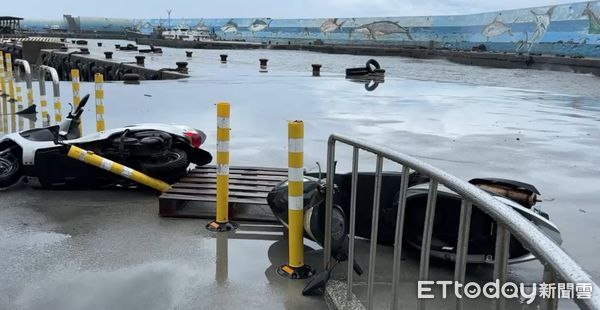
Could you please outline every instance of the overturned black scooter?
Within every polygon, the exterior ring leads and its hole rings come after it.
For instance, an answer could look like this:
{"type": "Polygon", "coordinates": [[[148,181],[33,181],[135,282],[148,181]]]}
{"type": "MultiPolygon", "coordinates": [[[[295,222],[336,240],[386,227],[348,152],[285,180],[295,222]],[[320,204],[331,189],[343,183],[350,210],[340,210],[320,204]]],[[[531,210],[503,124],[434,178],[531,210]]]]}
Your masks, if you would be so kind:
{"type": "MultiPolygon", "coordinates": [[[[549,216],[537,206],[539,191],[532,185],[512,180],[485,178],[480,178],[469,181],[513,209],[530,221],[557,244],[561,244],[562,240],[558,228],[549,220],[549,216]]],[[[440,184],[435,211],[430,255],[440,260],[455,261],[461,202],[460,196],[440,184]]],[[[404,244],[417,249],[421,248],[428,191],[430,179],[414,171],[409,175],[404,222],[404,244]]],[[[352,174],[334,174],[334,190],[332,212],[332,255],[338,262],[348,258],[348,219],[350,212],[350,203],[352,174]]],[[[316,174],[307,174],[304,179],[304,226],[305,236],[323,245],[324,237],[326,181],[316,174]]],[[[400,184],[404,176],[400,173],[385,172],[382,179],[377,243],[392,246],[394,243],[400,184]]],[[[496,222],[489,216],[477,208],[473,207],[467,258],[467,263],[494,263],[496,222]]],[[[358,238],[370,239],[375,173],[358,173],[355,233],[358,238]]],[[[276,186],[267,197],[272,212],[283,225],[287,226],[287,180],[276,186]]],[[[509,265],[536,259],[517,239],[511,237],[509,256],[509,265]]],[[[309,293],[320,285],[308,285],[304,293],[309,293]]],[[[322,277],[321,282],[326,282],[327,274],[322,277]]],[[[358,266],[358,262],[353,262],[354,266],[358,266]]]]}
{"type": "Polygon", "coordinates": [[[206,135],[201,131],[187,126],[164,124],[138,124],[108,130],[81,137],[80,119],[90,95],[86,95],[77,107],[69,113],[65,120],[58,125],[28,130],[10,134],[0,137],[0,188],[5,188],[24,180],[34,187],[53,188],[77,188],[104,187],[114,185],[132,186],[132,181],[68,157],[67,152],[70,146],[76,146],[90,152],[139,171],[147,175],[173,184],[186,174],[189,164],[204,165],[212,161],[212,156],[200,147],[206,141],[206,135]]]}

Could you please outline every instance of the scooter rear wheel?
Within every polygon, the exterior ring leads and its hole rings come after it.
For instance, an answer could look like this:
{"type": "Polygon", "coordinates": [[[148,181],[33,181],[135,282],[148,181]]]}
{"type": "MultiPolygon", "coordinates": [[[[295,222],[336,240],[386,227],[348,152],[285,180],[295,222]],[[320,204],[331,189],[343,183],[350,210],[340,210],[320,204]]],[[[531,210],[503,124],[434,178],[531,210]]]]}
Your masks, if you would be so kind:
{"type": "Polygon", "coordinates": [[[165,155],[158,158],[152,158],[148,157],[139,159],[139,164],[141,172],[169,183],[175,183],[187,173],[187,167],[189,166],[189,162],[187,154],[185,151],[178,149],[173,149],[168,151],[165,155]]]}

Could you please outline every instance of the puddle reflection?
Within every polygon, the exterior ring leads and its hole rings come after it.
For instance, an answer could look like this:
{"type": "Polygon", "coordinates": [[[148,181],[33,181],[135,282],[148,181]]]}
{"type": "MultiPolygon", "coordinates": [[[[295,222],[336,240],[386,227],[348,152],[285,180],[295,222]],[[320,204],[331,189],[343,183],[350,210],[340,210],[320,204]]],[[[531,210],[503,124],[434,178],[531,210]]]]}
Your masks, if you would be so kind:
{"type": "Polygon", "coordinates": [[[361,84],[364,84],[364,87],[366,91],[371,92],[378,88],[380,84],[385,82],[385,80],[383,77],[373,76],[367,76],[365,77],[346,77],[347,80],[353,82],[361,84]]]}
{"type": "Polygon", "coordinates": [[[218,284],[222,284],[226,282],[228,278],[228,247],[229,233],[216,233],[216,262],[215,279],[218,284]]]}

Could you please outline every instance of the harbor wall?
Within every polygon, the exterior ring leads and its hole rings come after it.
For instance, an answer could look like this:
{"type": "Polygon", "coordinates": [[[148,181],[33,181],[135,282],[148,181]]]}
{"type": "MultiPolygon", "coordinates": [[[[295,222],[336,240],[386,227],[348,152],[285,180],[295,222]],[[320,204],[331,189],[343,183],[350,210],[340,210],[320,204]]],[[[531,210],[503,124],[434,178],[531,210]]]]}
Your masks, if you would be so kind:
{"type": "MultiPolygon", "coordinates": [[[[483,44],[488,51],[536,53],[573,56],[600,57],[600,1],[591,1],[533,8],[510,10],[468,15],[403,17],[298,19],[245,18],[197,19],[171,19],[171,26],[182,25],[213,31],[220,38],[225,40],[299,45],[321,43],[328,44],[418,46],[429,46],[437,48],[469,50],[474,46],[483,44]]],[[[153,19],[131,20],[131,24],[141,32],[150,33],[154,27],[161,25],[166,28],[166,19],[153,19]]],[[[82,18],[81,23],[82,30],[102,28],[102,19],[94,19],[94,24],[87,25],[82,18]]],[[[26,27],[29,21],[25,20],[22,24],[26,27]]]]}

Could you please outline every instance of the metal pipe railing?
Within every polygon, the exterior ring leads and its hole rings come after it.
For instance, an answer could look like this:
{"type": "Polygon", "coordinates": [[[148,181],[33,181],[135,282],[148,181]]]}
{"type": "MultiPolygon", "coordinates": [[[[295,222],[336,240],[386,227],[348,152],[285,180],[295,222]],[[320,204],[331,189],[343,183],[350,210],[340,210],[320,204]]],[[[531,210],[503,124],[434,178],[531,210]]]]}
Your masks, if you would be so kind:
{"type": "MultiPolygon", "coordinates": [[[[32,76],[30,65],[28,61],[21,59],[15,59],[14,61],[14,65],[18,67],[18,66],[23,67],[24,73],[24,79],[26,83],[27,95],[29,99],[29,93],[32,92],[32,79],[31,74],[32,76]]],[[[20,70],[17,70],[16,73],[17,78],[20,78],[20,70]]]]}
{"type": "Polygon", "coordinates": [[[55,120],[58,124],[62,119],[61,113],[60,94],[60,82],[57,71],[52,67],[44,65],[39,65],[39,79],[40,97],[41,113],[43,121],[43,126],[48,126],[50,122],[49,118],[46,94],[45,79],[46,81],[46,73],[49,73],[52,79],[53,85],[54,106],[55,114],[55,120]]]}
{"type": "MultiPolygon", "coordinates": [[[[461,209],[459,227],[459,232],[457,246],[456,261],[455,266],[454,281],[460,283],[465,283],[466,271],[466,262],[468,250],[468,246],[470,229],[470,222],[472,211],[472,204],[463,199],[461,205],[461,209]]],[[[463,305],[463,298],[457,298],[457,302],[456,309],[462,309],[463,305]]]]}
{"type": "MultiPolygon", "coordinates": [[[[392,309],[396,309],[399,304],[398,298],[402,233],[407,194],[408,174],[410,168],[431,178],[430,183],[421,255],[420,280],[427,279],[429,271],[429,255],[438,183],[446,187],[462,197],[454,280],[464,283],[472,206],[474,205],[493,218],[497,224],[497,235],[494,265],[494,278],[502,283],[506,281],[510,239],[511,235],[518,239],[544,266],[544,282],[556,282],[557,277],[569,283],[589,283],[592,287],[590,299],[572,298],[578,306],[585,309],[600,309],[600,288],[582,268],[565,252],[555,243],[516,211],[475,186],[415,158],[388,148],[359,141],[349,137],[334,134],[329,137],[327,155],[327,168],[324,253],[324,268],[331,270],[331,229],[334,181],[335,149],[336,141],[353,147],[351,211],[349,258],[354,259],[354,242],[356,202],[356,186],[358,163],[358,151],[362,150],[375,154],[377,158],[369,265],[367,307],[372,310],[379,209],[379,200],[381,188],[382,164],[384,158],[402,165],[403,169],[396,225],[392,290],[392,309]]],[[[348,267],[348,295],[352,295],[352,268],[348,267]]],[[[504,308],[505,300],[498,298],[495,303],[495,309],[504,308]]],[[[546,306],[556,306],[556,299],[545,300],[546,306]]],[[[462,302],[457,300],[457,309],[462,309],[462,302]]],[[[425,304],[420,302],[419,307],[424,308],[425,304]]]]}
{"type": "MultiPolygon", "coordinates": [[[[349,248],[355,248],[355,239],[356,205],[356,201],[358,181],[358,171],[359,149],[355,147],[353,148],[352,171],[351,192],[350,203],[349,244],[349,248]]],[[[352,300],[353,270],[353,264],[348,264],[348,268],[347,272],[348,276],[347,296],[347,300],[352,300]]],[[[354,251],[351,251],[348,253],[349,257],[349,262],[354,262],[354,251]]]]}

